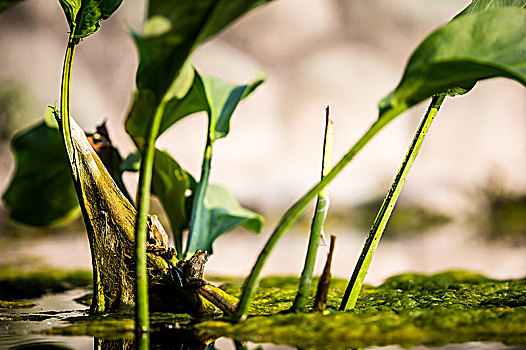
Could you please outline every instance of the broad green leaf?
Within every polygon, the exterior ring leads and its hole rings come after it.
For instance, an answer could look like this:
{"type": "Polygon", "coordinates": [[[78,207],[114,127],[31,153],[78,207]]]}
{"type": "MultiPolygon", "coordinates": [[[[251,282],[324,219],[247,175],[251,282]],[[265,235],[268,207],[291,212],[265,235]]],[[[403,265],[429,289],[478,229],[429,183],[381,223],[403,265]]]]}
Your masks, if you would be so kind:
{"type": "MultiPolygon", "coordinates": [[[[526,0],[473,0],[465,9],[455,16],[452,20],[454,20],[463,16],[476,13],[483,13],[495,9],[505,7],[526,7],[526,0]]],[[[475,86],[476,82],[471,85],[471,86],[463,88],[461,87],[456,87],[448,90],[447,93],[448,96],[453,97],[458,95],[462,95],[468,92],[475,86]]]]}
{"type": "Polygon", "coordinates": [[[204,202],[206,210],[207,229],[200,238],[200,245],[199,249],[206,250],[211,253],[213,252],[212,245],[215,240],[220,236],[230,231],[240,225],[257,234],[261,232],[263,222],[263,218],[256,213],[240,206],[236,199],[223,187],[215,185],[209,185],[204,202]]]}
{"type": "Polygon", "coordinates": [[[66,155],[58,129],[47,119],[33,127],[14,136],[12,140],[12,146],[16,160],[16,169],[10,184],[3,196],[4,201],[10,209],[10,216],[20,222],[33,225],[49,225],[61,222],[80,213],[78,202],[67,161],[66,155]]]}
{"type": "MultiPolygon", "coordinates": [[[[196,187],[196,182],[192,175],[185,171],[167,152],[156,149],[153,173],[152,190],[153,194],[159,197],[165,211],[169,218],[178,252],[182,251],[182,232],[188,227],[193,193],[196,187]]],[[[222,187],[214,185],[209,185],[205,199],[206,217],[205,231],[200,238],[200,249],[212,252],[212,243],[216,238],[240,225],[255,233],[260,233],[264,219],[256,213],[240,206],[228,191],[222,187]]]]}
{"type": "Polygon", "coordinates": [[[134,95],[131,109],[129,110],[127,118],[125,122],[125,129],[128,134],[133,140],[138,148],[142,148],[154,113],[158,106],[154,94],[150,91],[136,91],[134,95]]]}
{"type": "MultiPolygon", "coordinates": [[[[226,136],[229,131],[230,120],[233,112],[241,100],[251,94],[264,80],[264,73],[258,73],[253,81],[248,84],[241,85],[231,84],[214,77],[203,77],[192,68],[192,73],[184,73],[188,77],[192,77],[191,86],[183,96],[175,92],[170,94],[171,98],[166,104],[162,118],[159,134],[160,135],[179,120],[198,112],[206,111],[209,117],[210,133],[214,136],[213,140],[226,136]]],[[[143,117],[147,115],[153,115],[155,106],[155,98],[151,92],[147,91],[137,93],[131,110],[126,121],[126,130],[139,146],[145,138],[147,129],[150,119],[143,117]]],[[[187,84],[186,80],[181,80],[182,84],[187,84]]]]}
{"type": "Polygon", "coordinates": [[[526,86],[526,9],[511,7],[507,7],[482,13],[474,13],[468,16],[463,16],[447,24],[427,37],[413,53],[407,65],[403,76],[397,88],[379,103],[380,117],[387,116],[392,118],[421,101],[435,94],[442,93],[457,87],[468,88],[474,85],[477,81],[494,77],[504,77],[516,80],[526,86]]]}
{"type": "Polygon", "coordinates": [[[113,13],[119,7],[123,0],[59,0],[67,19],[71,32],[70,37],[72,38],[81,39],[97,31],[100,27],[100,23],[101,21],[109,18],[113,13]]]}
{"type": "Polygon", "coordinates": [[[182,252],[182,231],[188,227],[187,204],[189,194],[193,191],[196,185],[195,179],[180,166],[167,152],[156,149],[153,172],[152,187],[152,193],[159,198],[166,213],[170,221],[174,238],[176,248],[178,252],[182,252]]]}
{"type": "MultiPolygon", "coordinates": [[[[465,9],[455,16],[452,20],[454,20],[466,15],[478,13],[483,13],[492,10],[504,7],[526,7],[526,0],[473,0],[465,9]]],[[[476,80],[462,87],[460,86],[455,87],[445,90],[448,96],[452,97],[465,94],[471,90],[475,86],[476,80]]]]}
{"type": "Polygon", "coordinates": [[[192,67],[193,72],[191,86],[185,95],[173,98],[167,103],[160,126],[159,135],[161,134],[178,121],[183,118],[198,112],[207,111],[207,104],[202,83],[202,79],[195,69],[192,67]]]}
{"type": "MultiPolygon", "coordinates": [[[[206,106],[205,102],[202,100],[195,101],[195,98],[200,98],[200,79],[196,78],[195,71],[191,64],[187,63],[183,67],[178,77],[172,84],[166,95],[166,102],[158,136],[170,126],[178,120],[190,114],[205,110],[206,106]]],[[[153,92],[146,90],[136,92],[132,106],[125,123],[125,129],[140,148],[145,138],[151,120],[159,103],[153,92]]]]}
{"type": "Polygon", "coordinates": [[[222,81],[213,77],[201,77],[208,106],[207,111],[209,119],[209,131],[212,141],[225,137],[229,133],[230,125],[230,120],[235,109],[241,100],[253,92],[258,86],[262,84],[265,78],[264,73],[260,72],[250,84],[244,85],[233,85],[222,81]]]}
{"type": "Polygon", "coordinates": [[[163,96],[179,73],[181,68],[192,52],[199,43],[217,33],[226,27],[248,11],[270,0],[203,0],[199,1],[189,0],[170,1],[160,0],[151,0],[148,13],[149,21],[142,35],[136,34],[134,36],[139,52],[140,61],[137,73],[137,86],[139,90],[152,90],[159,99],[163,96]]]}
{"type": "Polygon", "coordinates": [[[21,0],[0,0],[0,12],[2,12],[13,5],[17,3],[23,1],[21,0]]]}
{"type": "Polygon", "coordinates": [[[458,18],[462,16],[477,13],[482,13],[491,10],[504,7],[526,7],[526,0],[475,0],[470,3],[464,10],[454,17],[454,19],[458,18]]]}

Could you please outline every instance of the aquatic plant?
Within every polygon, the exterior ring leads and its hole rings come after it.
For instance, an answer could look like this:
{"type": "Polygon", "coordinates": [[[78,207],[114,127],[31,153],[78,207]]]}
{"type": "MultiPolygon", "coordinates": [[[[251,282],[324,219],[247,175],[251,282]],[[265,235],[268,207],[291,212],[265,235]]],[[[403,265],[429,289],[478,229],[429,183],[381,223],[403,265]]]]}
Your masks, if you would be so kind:
{"type": "MultiPolygon", "coordinates": [[[[245,282],[235,318],[242,319],[246,317],[249,303],[254,294],[261,271],[271,251],[281,238],[299,218],[320,190],[326,186],[382,128],[403,112],[420,102],[432,96],[445,94],[453,96],[467,93],[474,87],[477,81],[494,77],[507,77],[526,86],[526,68],[524,51],[526,47],[526,38],[523,34],[526,30],[526,1],[503,1],[482,0],[474,1],[450,22],[429,35],[411,55],[402,78],[396,89],[379,103],[379,117],[373,124],[323,179],[287,210],[268,239],[245,282]]],[[[410,169],[403,165],[393,185],[393,193],[389,192],[364,246],[363,252],[357,267],[356,277],[365,276],[369,263],[362,264],[364,259],[370,259],[396,201],[396,197],[400,192],[404,172],[410,169]]],[[[350,284],[355,286],[354,296],[359,292],[362,280],[351,278],[350,284]]],[[[425,133],[415,137],[416,142],[422,142],[425,133]]],[[[407,157],[412,158],[417,154],[410,150],[407,157]]],[[[439,109],[440,103],[429,110],[439,109]]]]}
{"type": "MultiPolygon", "coordinates": [[[[241,207],[225,189],[208,184],[215,141],[228,136],[232,115],[237,105],[264,81],[259,73],[251,83],[232,85],[211,77],[203,77],[191,64],[190,55],[200,43],[216,34],[237,18],[266,1],[150,1],[144,31],[132,33],[140,58],[136,79],[137,90],[124,124],[138,151],[122,160],[119,170],[140,171],[136,210],[119,181],[120,171],[109,173],[97,153],[100,134],[91,136],[91,143],[70,115],[70,87],[75,49],[82,39],[98,30],[101,20],[109,17],[120,5],[120,1],[87,1],[60,0],[71,30],[64,61],[60,109],[52,108],[54,117],[58,120],[64,146],[52,151],[56,160],[65,159],[59,173],[63,174],[66,163],[72,175],[74,191],[64,191],[66,196],[76,196],[80,204],[92,251],[94,295],[90,310],[95,313],[130,310],[136,305],[137,329],[147,331],[150,306],[170,311],[182,311],[198,316],[233,312],[232,320],[245,319],[258,284],[261,271],[273,248],[318,195],[320,209],[325,205],[326,187],[376,134],[401,113],[431,97],[431,105],[418,130],[402,165],[373,225],[340,307],[345,310],[354,307],[370,262],[406,178],[430,125],[445,97],[468,93],[482,78],[505,77],[526,85],[526,9],[526,1],[474,1],[450,22],[426,37],[412,55],[397,88],[380,102],[378,118],[330,171],[330,155],[325,157],[321,180],[284,214],[260,253],[242,288],[240,300],[202,280],[204,264],[215,239],[240,224],[257,234],[261,230],[262,218],[254,212],[241,207]],[[163,132],[182,119],[202,110],[207,114],[206,142],[199,181],[178,164],[168,153],[155,148],[155,141],[163,132]],[[166,233],[154,217],[149,216],[150,191],[159,198],[171,224],[175,250],[168,246],[166,233]],[[183,232],[188,229],[187,245],[183,246],[183,232]]],[[[45,122],[15,137],[15,152],[19,161],[17,171],[3,199],[18,211],[16,218],[35,224],[49,224],[75,214],[74,201],[69,198],[51,206],[49,211],[34,217],[28,207],[20,203],[27,194],[44,196],[44,200],[53,201],[57,198],[38,188],[47,188],[56,181],[50,166],[61,162],[35,161],[35,149],[59,136],[49,115],[45,122]]],[[[305,296],[310,286],[313,259],[325,213],[314,217],[311,241],[294,311],[301,311],[305,305],[305,296]]]]}
{"type": "MultiPolygon", "coordinates": [[[[88,233],[92,254],[94,292],[90,310],[95,313],[124,310],[136,305],[137,329],[143,332],[148,330],[148,288],[151,292],[150,299],[158,308],[160,299],[177,308],[193,305],[187,312],[200,314],[215,311],[211,305],[229,305],[229,296],[203,282],[194,288],[201,290],[200,296],[183,288],[193,276],[180,272],[193,266],[177,259],[169,248],[166,234],[158,221],[148,216],[151,187],[159,197],[172,223],[178,257],[189,256],[199,249],[211,251],[213,240],[240,224],[257,233],[261,230],[262,218],[252,211],[242,208],[228,192],[219,186],[208,186],[212,147],[215,141],[228,135],[231,116],[238,103],[264,81],[261,74],[248,85],[231,85],[212,77],[203,77],[190,65],[189,56],[199,43],[214,35],[247,11],[265,2],[238,1],[234,4],[228,1],[189,2],[185,1],[167,4],[162,1],[150,1],[148,9],[148,19],[143,33],[132,33],[141,58],[137,73],[137,91],[126,122],[126,128],[141,155],[137,210],[125,195],[125,188],[118,189],[96,153],[103,145],[97,145],[105,135],[96,134],[89,141],[70,116],[70,88],[75,49],[82,39],[98,30],[101,21],[110,17],[122,1],[76,1],[62,0],[61,4],[70,27],[70,35],[66,51],[62,81],[60,110],[52,107],[53,114],[58,121],[76,193],[88,233]],[[205,111],[209,118],[206,150],[199,184],[166,153],[155,149],[155,141],[159,135],[177,121],[199,111],[205,111]],[[182,232],[187,226],[191,228],[185,255],[182,247],[182,232]],[[193,203],[193,209],[187,213],[188,203],[193,203]],[[207,307],[206,298],[213,300],[207,307]],[[173,177],[174,170],[181,176],[173,177]]],[[[17,136],[16,140],[29,139],[30,147],[15,149],[21,160],[28,156],[28,162],[18,164],[19,168],[4,198],[18,209],[17,219],[28,223],[47,224],[63,219],[75,213],[73,201],[64,201],[36,219],[21,201],[28,194],[39,197],[45,202],[57,197],[38,190],[42,183],[31,177],[36,173],[51,171],[44,158],[39,164],[43,167],[35,169],[34,152],[38,145],[58,136],[50,118],[36,128],[17,136]]],[[[43,188],[48,188],[54,178],[41,176],[36,179],[44,182],[43,188]]],[[[123,169],[136,169],[130,162],[136,155],[123,160],[123,169]]],[[[62,156],[63,151],[58,149],[50,153],[62,156]]]]}

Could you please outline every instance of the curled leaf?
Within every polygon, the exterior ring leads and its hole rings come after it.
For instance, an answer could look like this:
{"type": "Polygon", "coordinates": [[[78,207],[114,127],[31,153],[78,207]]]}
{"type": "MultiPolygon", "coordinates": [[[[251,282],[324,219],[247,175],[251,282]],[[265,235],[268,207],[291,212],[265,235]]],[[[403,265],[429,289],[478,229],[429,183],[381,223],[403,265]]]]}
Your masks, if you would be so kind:
{"type": "MultiPolygon", "coordinates": [[[[162,118],[159,135],[183,118],[202,111],[207,112],[209,119],[209,134],[214,135],[213,140],[224,137],[229,133],[230,121],[234,111],[242,99],[246,98],[260,85],[264,82],[265,76],[263,72],[257,73],[253,81],[247,84],[233,84],[225,82],[215,77],[202,77],[192,66],[188,65],[191,70],[191,74],[185,67],[184,79],[178,79],[172,86],[170,90],[170,98],[166,104],[162,118]],[[191,78],[189,88],[183,88],[189,84],[187,78],[191,78]],[[185,94],[181,95],[183,90],[187,90],[185,94]]],[[[126,131],[140,147],[146,136],[146,132],[150,119],[146,117],[154,114],[156,107],[155,102],[155,95],[148,90],[136,93],[133,105],[126,121],[126,131]]]]}

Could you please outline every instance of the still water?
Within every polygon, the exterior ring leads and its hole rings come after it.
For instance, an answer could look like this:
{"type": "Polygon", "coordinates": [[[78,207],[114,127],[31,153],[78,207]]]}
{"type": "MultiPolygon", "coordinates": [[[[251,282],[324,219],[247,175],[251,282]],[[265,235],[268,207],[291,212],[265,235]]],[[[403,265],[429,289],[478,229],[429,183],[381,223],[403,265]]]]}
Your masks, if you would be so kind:
{"type": "MultiPolygon", "coordinates": [[[[448,269],[460,269],[476,271],[494,278],[516,278],[526,276],[526,247],[485,241],[480,239],[467,227],[449,225],[413,237],[395,240],[383,237],[373,261],[365,283],[378,284],[391,275],[411,271],[431,273],[448,269]]],[[[31,300],[36,306],[28,309],[16,310],[0,309],[0,349],[74,349],[125,348],[129,342],[110,342],[86,336],[49,336],[42,334],[43,330],[67,324],[69,317],[86,317],[86,307],[73,300],[87,293],[88,289],[75,289],[59,294],[50,294],[31,300]],[[15,321],[9,320],[13,314],[34,316],[33,320],[15,321]]],[[[53,235],[23,234],[18,238],[0,237],[0,265],[37,269],[43,267],[52,267],[64,269],[90,269],[91,265],[88,242],[81,228],[78,232],[58,233],[53,235]]],[[[207,275],[246,276],[269,233],[256,236],[244,231],[236,231],[217,241],[214,245],[215,253],[211,258],[207,268],[207,275]]],[[[298,228],[283,238],[270,259],[270,263],[264,270],[264,275],[300,275],[306,244],[306,235],[298,228]]],[[[362,233],[339,230],[332,275],[348,279],[365,238],[362,233]]],[[[498,343],[471,343],[451,344],[433,348],[443,350],[492,349],[515,350],[526,349],[526,346],[508,346],[498,343]]],[[[158,349],[193,349],[206,348],[178,342],[178,332],[151,342],[158,349]]],[[[232,339],[218,338],[210,349],[236,349],[236,345],[232,339]]],[[[243,343],[246,349],[294,349],[285,345],[243,343]]],[[[315,275],[321,271],[326,250],[322,248],[319,254],[315,275]]],[[[366,349],[401,349],[397,344],[385,347],[372,347],[366,349]]],[[[423,346],[415,346],[414,350],[430,348],[423,346]]]]}

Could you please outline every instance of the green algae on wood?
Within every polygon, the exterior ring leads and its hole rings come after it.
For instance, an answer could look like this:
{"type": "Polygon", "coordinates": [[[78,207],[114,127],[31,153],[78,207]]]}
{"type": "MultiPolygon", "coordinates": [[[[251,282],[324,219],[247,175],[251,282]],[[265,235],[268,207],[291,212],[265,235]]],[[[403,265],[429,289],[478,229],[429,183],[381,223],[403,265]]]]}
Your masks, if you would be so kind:
{"type": "MultiPolygon", "coordinates": [[[[135,282],[135,250],[134,243],[137,211],[119,189],[88,141],[83,131],[71,117],[71,134],[74,154],[72,166],[78,173],[74,180],[91,250],[93,273],[93,298],[90,308],[90,313],[97,314],[112,312],[127,312],[134,310],[135,300],[134,286],[135,282]]],[[[175,257],[168,259],[154,253],[147,253],[147,268],[150,310],[154,311],[175,312],[175,313],[186,312],[199,317],[219,313],[219,309],[204,297],[196,292],[186,292],[174,286],[168,264],[175,266],[178,261],[175,257]]],[[[220,294],[224,293],[213,286],[206,286],[220,294]]],[[[224,295],[225,299],[229,299],[236,305],[238,300],[224,295]]],[[[55,109],[55,118],[61,118],[55,109]]]]}
{"type": "MultiPolygon", "coordinates": [[[[509,344],[526,344],[526,279],[508,280],[493,280],[477,274],[461,271],[450,271],[429,276],[411,273],[391,277],[378,287],[368,287],[362,290],[355,309],[348,312],[333,311],[328,314],[276,314],[290,307],[294,297],[295,278],[268,278],[263,280],[254,300],[250,316],[244,323],[232,324],[220,321],[206,321],[195,326],[204,331],[241,340],[286,344],[303,348],[344,348],[396,344],[407,346],[422,344],[430,345],[471,341],[494,341],[509,344]]],[[[331,285],[328,298],[328,308],[336,309],[345,284],[344,280],[335,280],[331,285]]],[[[234,294],[240,291],[231,283],[226,286],[226,290],[234,294]]],[[[307,308],[312,307],[313,288],[307,308]]]]}

